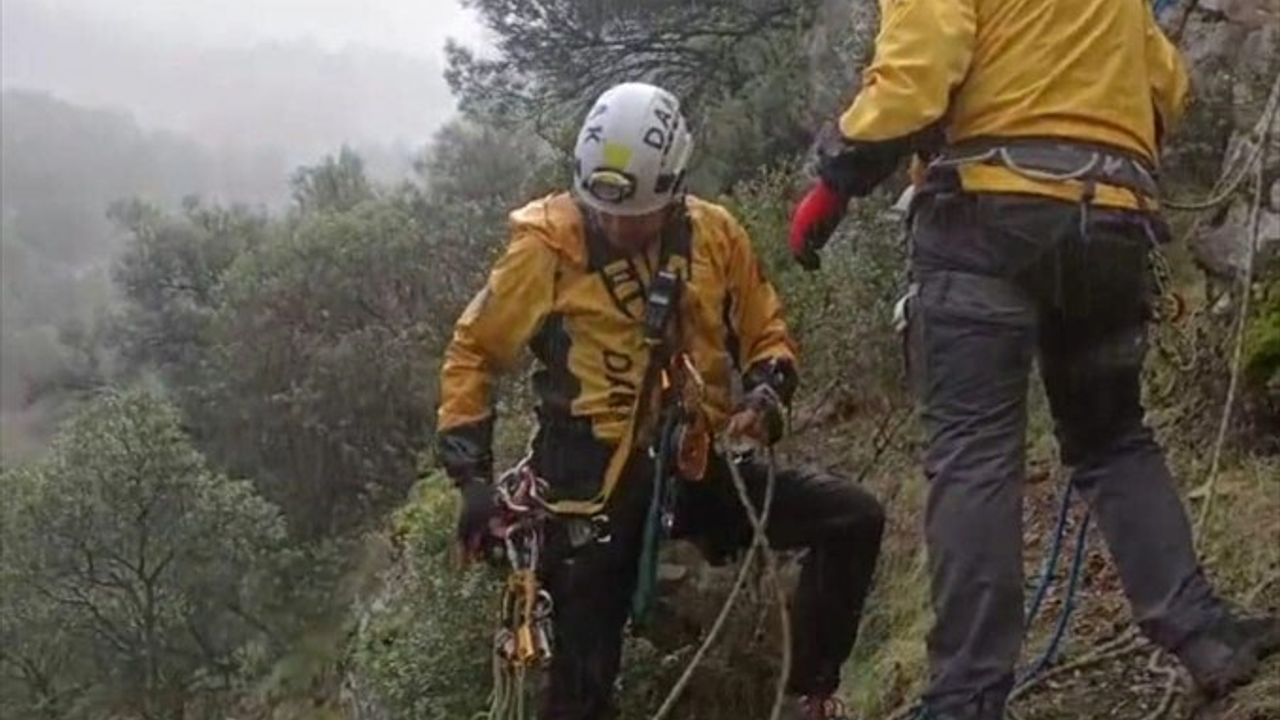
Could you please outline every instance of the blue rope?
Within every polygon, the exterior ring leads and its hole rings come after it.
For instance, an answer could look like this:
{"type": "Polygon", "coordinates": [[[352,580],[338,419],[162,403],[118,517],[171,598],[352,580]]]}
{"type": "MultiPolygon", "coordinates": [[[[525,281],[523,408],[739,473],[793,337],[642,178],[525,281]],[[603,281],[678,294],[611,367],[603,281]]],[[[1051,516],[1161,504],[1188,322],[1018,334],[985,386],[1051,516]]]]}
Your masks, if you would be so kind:
{"type": "MultiPolygon", "coordinates": [[[[1078,530],[1070,574],[1064,602],[1064,606],[1059,616],[1053,633],[1044,651],[1021,676],[1017,681],[1016,686],[1022,686],[1034,679],[1053,661],[1066,634],[1074,609],[1085,558],[1087,554],[1087,536],[1091,518],[1091,512],[1086,512],[1078,530]]],[[[1061,522],[1058,531],[1061,535],[1065,521],[1065,513],[1060,513],[1061,522]]],[[[1071,495],[1068,491],[1064,496],[1064,506],[1071,495]]]]}
{"type": "Polygon", "coordinates": [[[1072,487],[1068,482],[1063,492],[1058,511],[1053,539],[1043,562],[1040,578],[1032,601],[1027,611],[1024,628],[1029,628],[1037,616],[1057,569],[1062,543],[1066,533],[1067,519],[1071,503],[1072,487]]]}
{"type": "MultiPolygon", "coordinates": [[[[1066,635],[1075,606],[1087,550],[1088,532],[1091,520],[1091,511],[1086,511],[1077,533],[1064,604],[1046,648],[1016,679],[1015,690],[1033,680],[1049,666],[1055,658],[1066,635]]],[[[1067,527],[1072,495],[1072,487],[1069,483],[1063,492],[1058,511],[1052,542],[1043,562],[1040,576],[1033,599],[1026,612],[1025,628],[1029,629],[1040,610],[1056,572],[1067,527]]],[[[913,708],[912,720],[929,720],[934,717],[926,704],[922,703],[913,708]]]]}

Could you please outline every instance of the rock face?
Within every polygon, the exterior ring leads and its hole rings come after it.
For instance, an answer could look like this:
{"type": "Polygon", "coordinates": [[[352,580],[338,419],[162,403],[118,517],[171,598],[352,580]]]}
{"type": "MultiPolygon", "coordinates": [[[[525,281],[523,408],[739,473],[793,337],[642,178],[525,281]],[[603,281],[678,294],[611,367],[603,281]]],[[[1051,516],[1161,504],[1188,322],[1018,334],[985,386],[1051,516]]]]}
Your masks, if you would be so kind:
{"type": "MultiPolygon", "coordinates": [[[[1195,97],[1195,111],[1202,121],[1173,136],[1167,160],[1183,170],[1180,184],[1205,188],[1220,176],[1237,152],[1250,156],[1256,147],[1254,134],[1280,70],[1280,0],[1178,0],[1161,10],[1161,25],[1178,41],[1191,72],[1195,97]],[[1198,153],[1204,157],[1200,164],[1183,161],[1187,155],[1198,153]]],[[[808,51],[811,73],[814,127],[828,119],[855,93],[860,80],[858,69],[869,55],[878,20],[877,4],[850,0],[822,0],[817,9],[818,21],[809,36],[808,51]]],[[[1233,200],[1205,219],[1190,242],[1197,261],[1211,275],[1225,279],[1235,277],[1244,267],[1252,222],[1251,177],[1233,200]]],[[[1265,133],[1263,205],[1260,216],[1257,267],[1264,267],[1270,259],[1280,257],[1280,120],[1274,114],[1265,133]]]]}
{"type": "MultiPolygon", "coordinates": [[[[1201,0],[1187,16],[1186,1],[1168,12],[1165,21],[1174,30],[1186,19],[1180,44],[1190,65],[1197,100],[1214,106],[1206,109],[1226,119],[1228,139],[1220,175],[1246,164],[1240,160],[1261,152],[1263,183],[1255,268],[1263,267],[1280,254],[1280,113],[1266,111],[1277,103],[1280,86],[1280,0],[1201,0]]],[[[1232,201],[1211,215],[1191,239],[1191,247],[1198,262],[1209,274],[1226,279],[1234,277],[1244,269],[1252,236],[1254,184],[1251,172],[1232,201]]],[[[1205,187],[1211,178],[1199,178],[1205,187]]]]}
{"type": "Polygon", "coordinates": [[[816,22],[809,32],[807,49],[811,98],[809,119],[814,128],[830,120],[854,95],[860,85],[860,69],[870,56],[879,18],[878,9],[875,3],[850,0],[822,0],[816,11],[816,22]]]}

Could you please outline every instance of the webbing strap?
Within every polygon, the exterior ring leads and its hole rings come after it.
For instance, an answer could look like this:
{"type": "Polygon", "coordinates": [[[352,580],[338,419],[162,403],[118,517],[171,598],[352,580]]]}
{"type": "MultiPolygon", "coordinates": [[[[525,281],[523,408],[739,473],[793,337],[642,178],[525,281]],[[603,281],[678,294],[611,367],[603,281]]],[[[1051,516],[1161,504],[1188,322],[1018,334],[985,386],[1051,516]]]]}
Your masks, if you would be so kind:
{"type": "MultiPolygon", "coordinates": [[[[547,503],[548,509],[557,514],[582,516],[598,515],[603,512],[629,461],[648,418],[652,397],[658,390],[658,382],[667,360],[676,348],[670,347],[670,333],[663,333],[661,341],[650,345],[649,357],[639,390],[636,395],[624,433],[611,456],[599,491],[595,497],[587,500],[563,500],[547,503]]],[[[655,281],[659,273],[670,272],[671,258],[685,252],[686,267],[691,267],[691,254],[692,228],[687,214],[681,206],[673,228],[664,231],[660,253],[658,271],[651,280],[646,305],[646,312],[655,302],[653,294],[661,285],[655,281]],[[688,233],[686,238],[672,237],[677,233],[688,233]]],[[[666,320],[668,327],[678,320],[679,308],[675,307],[666,320]]],[[[612,286],[605,280],[607,288],[613,293],[612,286]]],[[[614,298],[625,311],[625,304],[614,298]]],[[[677,291],[677,302],[681,294],[677,291]]]]}
{"type": "Polygon", "coordinates": [[[928,167],[945,169],[977,164],[987,164],[1006,168],[1029,179],[1048,182],[1089,181],[1123,188],[1152,199],[1158,197],[1159,191],[1155,171],[1146,160],[1135,154],[1114,148],[1081,142],[1046,139],[1007,138],[968,141],[944,148],[928,167]]]}

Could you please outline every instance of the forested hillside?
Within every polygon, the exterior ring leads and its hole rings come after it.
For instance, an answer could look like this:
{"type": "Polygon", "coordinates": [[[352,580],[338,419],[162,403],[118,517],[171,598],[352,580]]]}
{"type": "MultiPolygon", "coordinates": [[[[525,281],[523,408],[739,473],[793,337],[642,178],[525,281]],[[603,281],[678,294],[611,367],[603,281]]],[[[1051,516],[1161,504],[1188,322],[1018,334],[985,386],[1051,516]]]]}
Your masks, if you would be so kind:
{"type": "MultiPolygon", "coordinates": [[[[859,717],[885,718],[912,700],[923,679],[928,587],[921,533],[920,436],[906,389],[892,308],[906,286],[904,227],[891,208],[905,176],[853,208],[815,275],[797,268],[784,249],[788,213],[810,175],[812,136],[853,95],[877,25],[876,5],[845,0],[649,0],[600,4],[563,0],[471,0],[495,40],[492,49],[450,45],[447,78],[462,112],[409,160],[415,172],[398,183],[372,177],[360,155],[347,147],[288,172],[273,171],[269,157],[230,165],[176,136],[142,131],[124,116],[73,108],[46,96],[4,95],[3,334],[3,509],[0,513],[0,718],[457,720],[487,708],[492,618],[502,574],[485,568],[458,569],[451,550],[454,499],[432,453],[439,362],[453,324],[505,242],[507,211],[566,182],[568,150],[586,108],[599,91],[621,79],[649,78],[683,97],[697,135],[692,190],[727,205],[742,219],[782,296],[803,356],[803,381],[782,455],[840,469],[881,496],[891,515],[886,547],[858,651],[845,668],[844,693],[859,717]]],[[[1274,4],[1185,2],[1164,3],[1161,18],[1195,64],[1196,105],[1167,150],[1165,190],[1183,203],[1226,192],[1212,208],[1170,211],[1179,240],[1169,253],[1173,281],[1188,305],[1182,318],[1154,326],[1147,387],[1152,423],[1170,449],[1208,570],[1228,595],[1257,608],[1280,608],[1280,89],[1280,8],[1274,4]]],[[[1263,679],[1228,702],[1202,709],[1164,656],[1132,637],[1126,606],[1100,537],[1089,533],[1074,616],[1055,666],[1084,661],[1030,689],[1013,703],[1019,717],[1031,719],[1202,717],[1247,720],[1280,717],[1280,670],[1273,660],[1263,679]]],[[[622,690],[626,719],[650,718],[720,607],[734,568],[711,568],[679,544],[665,558],[663,622],[628,639],[622,690]]],[[[753,583],[721,643],[700,668],[675,718],[763,718],[779,660],[764,583],[753,583]]],[[[1026,528],[1028,578],[1038,577],[1064,480],[1043,396],[1034,395],[1026,528]]],[[[521,453],[530,422],[522,372],[501,387],[498,453],[508,463],[521,453]]],[[[1028,642],[1027,661],[1042,648],[1067,600],[1065,560],[1028,642]]]]}

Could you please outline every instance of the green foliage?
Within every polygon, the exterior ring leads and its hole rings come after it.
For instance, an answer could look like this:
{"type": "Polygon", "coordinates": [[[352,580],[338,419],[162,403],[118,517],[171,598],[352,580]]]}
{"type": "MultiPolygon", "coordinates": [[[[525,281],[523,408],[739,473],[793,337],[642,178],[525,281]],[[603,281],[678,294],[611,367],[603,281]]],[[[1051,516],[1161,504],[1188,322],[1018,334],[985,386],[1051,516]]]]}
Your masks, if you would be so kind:
{"type": "Polygon", "coordinates": [[[115,266],[114,280],[126,303],[115,340],[127,360],[133,365],[152,368],[177,389],[193,387],[208,381],[203,374],[211,321],[220,303],[224,275],[239,255],[265,242],[268,232],[267,218],[243,208],[207,207],[193,200],[186,202],[183,213],[175,218],[140,200],[114,203],[109,214],[130,237],[125,251],[115,266]]]}
{"type": "MultiPolygon", "coordinates": [[[[409,489],[430,446],[439,360],[455,319],[506,238],[505,214],[534,195],[566,185],[569,148],[586,103],[607,86],[627,78],[652,80],[680,94],[698,135],[691,187],[710,198],[721,194],[747,227],[782,296],[802,354],[802,412],[839,404],[832,431],[799,435],[797,453],[859,473],[887,408],[905,409],[900,338],[892,331],[893,305],[906,286],[903,230],[882,197],[855,202],[816,275],[798,269],[784,248],[788,215],[804,183],[797,162],[818,119],[829,119],[852,90],[874,26],[874,7],[856,8],[846,24],[847,4],[822,2],[470,0],[497,40],[489,57],[451,46],[449,78],[469,119],[446,125],[414,163],[419,177],[392,188],[370,182],[362,159],[348,148],[292,174],[293,206],[283,215],[188,200],[175,212],[178,193],[210,187],[208,163],[172,139],[140,133],[125,117],[69,117],[53,106],[5,94],[2,398],[6,412],[37,400],[87,396],[120,379],[157,380],[177,407],[142,392],[108,393],[68,426],[46,460],[4,471],[0,536],[0,715],[17,718],[226,717],[229,692],[300,718],[331,713],[339,682],[397,718],[460,718],[483,709],[490,686],[489,648],[501,573],[452,566],[454,495],[439,475],[409,489]],[[98,312],[113,301],[105,274],[85,268],[115,245],[101,210],[117,197],[138,195],[112,207],[111,216],[130,242],[113,275],[124,309],[114,318],[98,312]],[[357,558],[355,532],[379,523],[407,492],[410,500],[389,519],[398,560],[357,558]],[[78,137],[61,143],[59,127],[78,137]]],[[[924,675],[927,582],[915,515],[923,502],[909,440],[901,442],[867,480],[890,504],[894,523],[856,655],[846,669],[845,690],[863,712],[882,713],[914,691],[924,675]]],[[[752,716],[775,670],[759,604],[738,612],[723,644],[697,678],[684,711],[700,717],[752,716]]],[[[1272,599],[1274,558],[1239,534],[1265,523],[1275,463],[1258,462],[1223,495],[1250,522],[1213,528],[1207,544],[1228,587],[1272,599]]],[[[644,718],[664,696],[688,655],[646,638],[627,637],[620,689],[625,718],[644,718]]],[[[1228,127],[1221,93],[1204,96],[1167,163],[1175,186],[1215,173],[1228,127]]],[[[1280,383],[1280,290],[1272,280],[1249,332],[1246,374],[1252,385],[1280,383]]],[[[519,453],[526,433],[528,395],[509,377],[499,404],[498,455],[519,453]]],[[[1036,446],[1048,446],[1042,407],[1031,422],[1036,446]]]]}
{"type": "Polygon", "coordinates": [[[1280,277],[1270,281],[1263,290],[1262,302],[1256,317],[1251,323],[1247,332],[1244,370],[1246,378],[1259,387],[1274,387],[1273,391],[1280,395],[1280,277]]]}
{"type": "Polygon", "coordinates": [[[450,268],[452,283],[445,298],[451,304],[479,289],[494,253],[506,244],[506,214],[530,199],[564,187],[562,172],[566,165],[557,158],[549,158],[525,132],[459,120],[444,126],[436,135],[433,143],[414,163],[424,187],[405,187],[399,199],[435,239],[431,251],[441,266],[450,268]]]}
{"type": "Polygon", "coordinates": [[[785,242],[793,188],[803,182],[786,166],[764,171],[735,188],[730,205],[750,233],[786,306],[788,323],[800,347],[804,384],[808,391],[829,396],[832,383],[839,384],[855,401],[880,403],[903,393],[900,338],[893,330],[893,306],[906,287],[906,264],[905,231],[883,200],[874,198],[854,203],[850,213],[824,251],[820,273],[804,272],[791,258],[785,242]],[[855,386],[844,385],[852,378],[858,378],[855,386]]]}
{"type": "Polygon", "coordinates": [[[739,53],[738,66],[750,75],[738,88],[722,88],[718,93],[710,94],[700,106],[693,106],[691,120],[696,137],[689,184],[694,191],[712,195],[728,189],[743,181],[752,181],[761,171],[785,165],[811,144],[812,132],[807,116],[810,100],[808,88],[810,70],[803,51],[804,31],[793,29],[789,31],[779,30],[753,44],[750,51],[739,53]]]}
{"type": "Polygon", "coordinates": [[[350,210],[360,203],[373,198],[374,194],[373,188],[365,175],[363,161],[354,151],[344,145],[336,158],[328,155],[319,165],[300,168],[292,175],[291,184],[295,202],[304,213],[323,212],[342,212],[350,210]]]}
{"type": "Polygon", "coordinates": [[[405,551],[405,576],[395,580],[394,592],[360,624],[351,658],[352,668],[393,717],[417,720],[449,720],[468,717],[486,708],[490,680],[489,651],[499,586],[494,575],[482,567],[460,572],[452,561],[452,524],[456,509],[456,496],[442,476],[436,475],[417,485],[407,505],[392,519],[393,532],[405,551]]]}
{"type": "Polygon", "coordinates": [[[732,92],[748,81],[750,69],[736,64],[757,39],[774,32],[796,27],[812,4],[769,1],[746,3],[717,0],[695,3],[649,0],[645,2],[573,2],[569,0],[471,0],[471,4],[496,37],[497,56],[482,57],[454,43],[448,47],[449,69],[446,76],[464,111],[489,117],[531,117],[554,107],[587,101],[621,79],[648,78],[696,105],[707,91],[722,87],[732,92]]]}
{"type": "Polygon", "coordinates": [[[446,75],[464,113],[500,127],[527,128],[564,154],[571,150],[580,120],[590,102],[608,87],[624,80],[645,80],[662,86],[679,96],[694,128],[704,128],[709,147],[729,153],[703,153],[709,166],[697,179],[696,187],[714,192],[729,186],[752,171],[756,162],[767,162],[804,147],[810,134],[798,123],[807,85],[796,81],[807,62],[802,38],[818,2],[712,0],[694,3],[657,0],[642,2],[577,2],[570,0],[472,0],[472,4],[496,38],[496,53],[483,56],[452,42],[447,49],[449,68],[446,75]]]}
{"type": "Polygon", "coordinates": [[[416,164],[416,168],[427,183],[429,196],[438,204],[473,204],[490,213],[505,213],[526,194],[523,181],[530,175],[530,169],[542,159],[537,149],[525,134],[456,119],[442,127],[436,134],[432,144],[416,164]]]}
{"type": "Polygon", "coordinates": [[[433,242],[418,219],[387,201],[367,201],[349,211],[305,215],[290,232],[242,259],[227,275],[225,303],[218,309],[214,330],[215,413],[212,422],[221,459],[254,475],[266,494],[282,504],[297,529],[311,538],[357,519],[386,492],[391,500],[400,498],[415,476],[415,457],[430,437],[437,361],[449,332],[455,307],[450,277],[431,250],[433,242]]]}
{"type": "Polygon", "coordinates": [[[175,208],[188,193],[220,191],[224,196],[261,200],[284,199],[278,159],[261,162],[238,156],[213,158],[196,143],[164,133],[142,130],[128,114],[88,109],[68,104],[41,93],[6,89],[0,103],[4,161],[0,169],[0,276],[0,454],[10,460],[37,452],[48,442],[58,421],[68,416],[95,389],[112,382],[124,363],[107,350],[105,340],[115,325],[110,318],[118,299],[111,282],[110,264],[121,249],[121,234],[108,218],[108,207],[121,198],[142,197],[148,203],[175,208]]]}
{"type": "Polygon", "coordinates": [[[66,717],[99,717],[117,712],[148,718],[173,717],[202,708],[202,701],[232,686],[238,672],[242,650],[262,633],[250,590],[284,539],[284,526],[276,509],[256,495],[250,484],[213,474],[182,432],[177,411],[153,395],[134,391],[106,394],[81,412],[59,435],[47,460],[5,473],[3,487],[12,500],[3,518],[4,583],[0,590],[4,636],[1,645],[8,702],[27,713],[66,717]]]}
{"type": "Polygon", "coordinates": [[[368,184],[358,157],[348,150],[295,173],[296,210],[284,219],[191,203],[176,219],[138,202],[118,205],[113,214],[132,237],[115,276],[127,302],[116,338],[133,367],[154,370],[175,393],[204,450],[221,466],[253,479],[261,491],[283,508],[300,537],[315,538],[358,525],[377,509],[398,501],[415,476],[415,460],[430,440],[439,359],[457,313],[477,287],[490,257],[504,236],[501,218],[523,191],[531,154],[518,142],[493,130],[459,125],[446,130],[441,144],[421,162],[426,188],[407,184],[389,191],[368,184]]]}
{"type": "Polygon", "coordinates": [[[23,430],[30,430],[34,441],[47,437],[54,421],[65,415],[83,393],[103,384],[105,376],[112,372],[112,363],[101,352],[97,339],[108,330],[106,307],[112,298],[108,274],[97,269],[74,272],[47,256],[30,238],[22,237],[7,213],[0,231],[0,414],[5,434],[0,446],[0,457],[12,460],[32,451],[36,442],[24,442],[23,430]]]}
{"type": "MultiPolygon", "coordinates": [[[[456,495],[443,475],[437,472],[415,485],[406,504],[394,513],[389,523],[393,540],[402,552],[398,573],[390,576],[387,589],[362,616],[351,650],[351,671],[361,688],[392,717],[407,720],[453,720],[486,710],[492,685],[490,653],[499,593],[502,587],[503,572],[487,567],[458,568],[452,528],[457,509],[456,495]]],[[[661,701],[674,677],[670,659],[643,639],[628,638],[624,649],[625,661],[620,700],[626,718],[641,718],[661,701]]],[[[541,679],[538,673],[528,676],[529,701],[534,701],[541,679]]]]}

